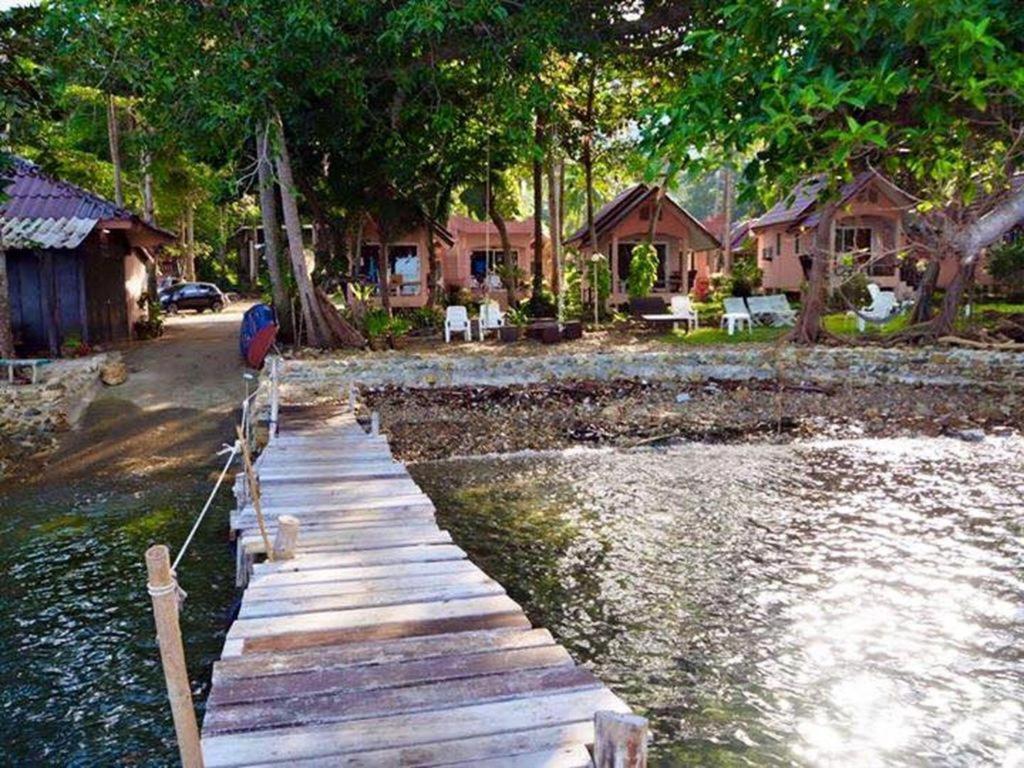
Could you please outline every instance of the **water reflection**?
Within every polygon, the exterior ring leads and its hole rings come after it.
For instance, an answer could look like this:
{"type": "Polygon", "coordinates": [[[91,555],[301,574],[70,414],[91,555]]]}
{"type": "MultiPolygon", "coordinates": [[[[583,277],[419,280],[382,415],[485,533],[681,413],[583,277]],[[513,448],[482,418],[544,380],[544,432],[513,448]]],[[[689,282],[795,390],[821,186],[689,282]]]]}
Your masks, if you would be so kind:
{"type": "Polygon", "coordinates": [[[431,463],[414,469],[458,541],[522,602],[535,622],[550,627],[573,652],[651,718],[657,739],[655,765],[1024,765],[1020,742],[1024,729],[1024,530],[1024,442],[1007,438],[972,444],[943,440],[893,440],[777,446],[685,446],[660,451],[586,452],[431,463]]]}

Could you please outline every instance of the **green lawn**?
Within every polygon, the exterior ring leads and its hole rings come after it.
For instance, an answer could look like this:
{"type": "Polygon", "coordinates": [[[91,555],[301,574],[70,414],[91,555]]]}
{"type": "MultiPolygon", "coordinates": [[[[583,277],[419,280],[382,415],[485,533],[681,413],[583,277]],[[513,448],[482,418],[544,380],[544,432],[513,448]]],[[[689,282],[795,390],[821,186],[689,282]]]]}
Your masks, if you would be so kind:
{"type": "MultiPolygon", "coordinates": [[[[729,336],[725,330],[715,327],[702,327],[690,333],[680,330],[670,332],[662,337],[665,342],[683,345],[700,346],[720,344],[764,343],[773,341],[785,334],[788,329],[772,327],[754,327],[750,332],[737,330],[733,336],[729,336]]],[[[908,315],[904,313],[880,325],[869,323],[863,335],[857,331],[856,317],[845,313],[835,313],[825,316],[824,321],[825,328],[835,335],[852,339],[877,337],[892,334],[901,330],[907,326],[908,315]]],[[[960,324],[966,327],[975,321],[982,313],[995,312],[1002,314],[1024,313],[1024,304],[1001,302],[975,303],[972,319],[961,318],[960,324]]]]}

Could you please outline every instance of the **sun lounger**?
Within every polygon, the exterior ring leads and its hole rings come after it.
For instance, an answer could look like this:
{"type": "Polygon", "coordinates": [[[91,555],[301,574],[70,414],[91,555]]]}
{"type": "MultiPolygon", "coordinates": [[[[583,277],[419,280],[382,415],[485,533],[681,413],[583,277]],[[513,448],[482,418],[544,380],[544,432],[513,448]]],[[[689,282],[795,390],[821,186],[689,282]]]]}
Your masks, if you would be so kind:
{"type": "Polygon", "coordinates": [[[787,299],[784,294],[771,294],[771,295],[747,297],[746,302],[749,313],[753,322],[762,325],[782,326],[795,324],[797,312],[791,308],[787,299]]]}
{"type": "Polygon", "coordinates": [[[671,322],[674,328],[678,328],[679,322],[686,322],[689,330],[699,327],[699,317],[692,305],[688,296],[677,295],[672,297],[669,312],[665,313],[642,314],[642,318],[647,321],[656,323],[671,322]]]}

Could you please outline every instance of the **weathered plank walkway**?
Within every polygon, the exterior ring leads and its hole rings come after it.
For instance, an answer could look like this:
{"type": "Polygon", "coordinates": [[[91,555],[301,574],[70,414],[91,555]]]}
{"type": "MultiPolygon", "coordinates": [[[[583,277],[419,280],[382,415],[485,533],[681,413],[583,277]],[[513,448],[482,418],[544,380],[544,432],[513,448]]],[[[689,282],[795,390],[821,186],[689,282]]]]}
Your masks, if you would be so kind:
{"type": "MultiPolygon", "coordinates": [[[[436,525],[433,505],[391,455],[385,438],[366,434],[350,413],[320,408],[282,408],[280,433],[258,460],[262,507],[273,539],[279,514],[295,515],[301,522],[295,558],[251,565],[248,555],[240,558],[240,567],[250,572],[239,615],[228,633],[221,660],[216,663],[201,737],[206,766],[420,766],[435,765],[589,767],[595,711],[629,709],[588,671],[577,666],[546,630],[533,628],[521,608],[436,525]]],[[[232,514],[232,523],[243,556],[262,552],[263,544],[253,509],[248,504],[232,514]]]]}

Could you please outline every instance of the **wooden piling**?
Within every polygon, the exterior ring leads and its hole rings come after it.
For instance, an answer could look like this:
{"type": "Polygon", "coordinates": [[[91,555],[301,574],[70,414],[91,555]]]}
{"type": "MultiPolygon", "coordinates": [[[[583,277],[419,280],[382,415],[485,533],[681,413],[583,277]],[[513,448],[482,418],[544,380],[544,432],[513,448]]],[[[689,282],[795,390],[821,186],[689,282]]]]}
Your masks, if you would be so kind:
{"type": "Polygon", "coordinates": [[[281,515],[277,518],[278,528],[273,547],[274,560],[288,560],[294,558],[300,523],[299,519],[292,515],[281,515]]]}
{"type": "Polygon", "coordinates": [[[180,629],[177,585],[170,569],[169,549],[163,545],[153,545],[147,551],[145,557],[148,575],[148,589],[152,602],[162,665],[182,764],[186,768],[202,768],[203,762],[198,726],[192,699],[180,629]]]}
{"type": "Polygon", "coordinates": [[[594,763],[596,768],[644,768],[647,764],[647,720],[641,716],[611,711],[597,711],[595,716],[594,763]]]}
{"type": "Polygon", "coordinates": [[[276,437],[278,429],[279,411],[279,367],[280,357],[274,357],[271,361],[270,415],[269,434],[268,439],[272,440],[276,437]]]}

